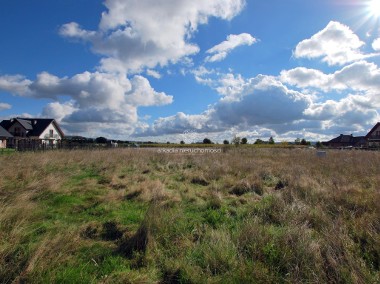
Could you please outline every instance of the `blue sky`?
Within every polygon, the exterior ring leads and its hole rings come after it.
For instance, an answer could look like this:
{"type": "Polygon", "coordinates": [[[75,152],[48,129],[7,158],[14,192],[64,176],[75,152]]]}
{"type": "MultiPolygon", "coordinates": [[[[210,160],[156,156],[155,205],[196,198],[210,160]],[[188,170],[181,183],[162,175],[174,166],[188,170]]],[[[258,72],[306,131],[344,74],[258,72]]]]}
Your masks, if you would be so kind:
{"type": "Polygon", "coordinates": [[[313,141],[328,139],[342,133],[364,135],[380,118],[380,0],[320,0],[316,1],[294,0],[245,1],[241,0],[188,1],[184,0],[107,0],[103,1],[85,0],[30,1],[6,0],[0,11],[0,120],[16,116],[51,117],[59,121],[66,133],[93,137],[102,136],[118,139],[173,141],[209,138],[218,142],[235,136],[247,137],[250,142],[272,136],[278,141],[291,141],[299,136],[313,141]]]}

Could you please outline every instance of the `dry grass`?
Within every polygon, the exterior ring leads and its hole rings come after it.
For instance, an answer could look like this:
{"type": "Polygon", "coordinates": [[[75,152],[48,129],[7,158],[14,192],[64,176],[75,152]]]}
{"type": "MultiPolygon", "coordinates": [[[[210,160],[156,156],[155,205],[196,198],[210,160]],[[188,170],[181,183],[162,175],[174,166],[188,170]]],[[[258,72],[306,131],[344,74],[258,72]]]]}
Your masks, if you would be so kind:
{"type": "Polygon", "coordinates": [[[0,277],[3,283],[21,282],[152,283],[325,283],[379,283],[380,277],[380,152],[329,151],[326,158],[318,158],[313,150],[305,149],[281,149],[231,148],[224,153],[203,155],[182,155],[160,154],[151,149],[118,149],[94,151],[63,151],[40,153],[15,153],[0,156],[0,277]]]}

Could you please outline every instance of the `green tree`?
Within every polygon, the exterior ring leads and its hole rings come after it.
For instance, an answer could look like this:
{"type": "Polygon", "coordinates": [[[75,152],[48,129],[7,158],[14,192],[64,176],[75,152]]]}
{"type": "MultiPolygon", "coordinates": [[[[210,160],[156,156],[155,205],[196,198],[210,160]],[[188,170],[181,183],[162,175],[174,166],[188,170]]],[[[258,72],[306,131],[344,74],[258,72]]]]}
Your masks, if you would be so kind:
{"type": "Polygon", "coordinates": [[[95,139],[95,143],[102,144],[106,144],[108,140],[106,139],[108,138],[102,137],[98,137],[95,139]]]}
{"type": "Polygon", "coordinates": [[[248,141],[247,138],[242,138],[241,140],[241,144],[247,144],[248,141]]]}
{"type": "Polygon", "coordinates": [[[186,143],[182,140],[183,141],[180,141],[181,146],[182,145],[186,143]]]}
{"type": "Polygon", "coordinates": [[[237,145],[239,145],[241,141],[241,138],[236,136],[232,139],[232,142],[230,143],[237,145]]]}
{"type": "Polygon", "coordinates": [[[275,142],[273,138],[274,137],[270,137],[268,143],[271,144],[275,144],[275,142]]]}
{"type": "Polygon", "coordinates": [[[229,143],[229,141],[228,140],[225,140],[224,139],[223,144],[228,145],[229,143]]]}
{"type": "Polygon", "coordinates": [[[212,144],[212,142],[209,138],[205,138],[203,141],[203,144],[212,144]]]}
{"type": "Polygon", "coordinates": [[[260,144],[264,144],[265,142],[264,141],[260,139],[256,139],[256,142],[255,140],[254,144],[259,145],[260,144]]]}

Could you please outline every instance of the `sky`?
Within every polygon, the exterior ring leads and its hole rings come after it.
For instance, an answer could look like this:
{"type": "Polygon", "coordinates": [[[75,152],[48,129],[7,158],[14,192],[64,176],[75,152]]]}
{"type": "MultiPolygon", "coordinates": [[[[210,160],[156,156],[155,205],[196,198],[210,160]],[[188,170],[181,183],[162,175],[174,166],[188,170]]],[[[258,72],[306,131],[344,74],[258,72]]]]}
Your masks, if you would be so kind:
{"type": "Polygon", "coordinates": [[[57,119],[66,134],[127,140],[166,141],[190,143],[207,137],[216,142],[235,137],[247,137],[249,142],[274,137],[275,141],[292,141],[298,137],[313,141],[324,141],[342,134],[365,135],[380,119],[380,0],[192,0],[41,0],[37,1],[3,0],[0,13],[0,120],[15,117],[45,117],[57,119]]]}

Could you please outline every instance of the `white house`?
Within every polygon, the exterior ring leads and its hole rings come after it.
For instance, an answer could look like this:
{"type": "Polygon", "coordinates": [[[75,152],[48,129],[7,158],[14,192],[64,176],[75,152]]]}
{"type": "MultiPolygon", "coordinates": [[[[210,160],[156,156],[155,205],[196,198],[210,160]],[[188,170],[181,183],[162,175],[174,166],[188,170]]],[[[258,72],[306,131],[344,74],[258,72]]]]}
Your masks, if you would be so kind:
{"type": "Polygon", "coordinates": [[[12,134],[15,140],[26,139],[41,140],[42,144],[56,145],[57,141],[63,139],[64,135],[57,122],[53,119],[27,118],[14,118],[9,120],[3,120],[0,124],[3,128],[7,130],[11,134],[12,134]]]}

